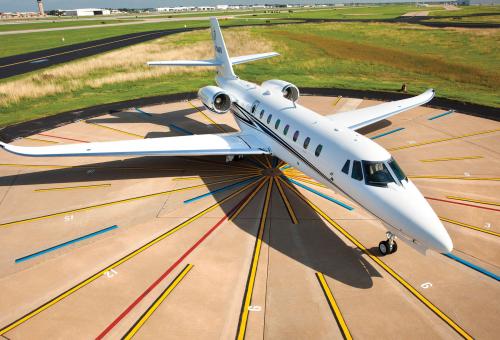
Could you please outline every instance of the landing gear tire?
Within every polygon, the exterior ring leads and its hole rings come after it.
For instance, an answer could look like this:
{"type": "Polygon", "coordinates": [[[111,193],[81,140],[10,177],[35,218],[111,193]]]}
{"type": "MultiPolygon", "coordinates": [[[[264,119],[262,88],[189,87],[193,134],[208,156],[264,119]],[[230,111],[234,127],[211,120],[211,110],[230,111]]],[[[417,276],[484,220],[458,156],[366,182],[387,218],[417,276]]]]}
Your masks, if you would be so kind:
{"type": "Polygon", "coordinates": [[[381,241],[379,244],[379,250],[382,256],[389,254],[389,246],[388,241],[381,241]]]}
{"type": "Polygon", "coordinates": [[[379,250],[382,256],[383,256],[394,253],[397,251],[397,244],[394,240],[392,243],[392,247],[391,248],[388,240],[386,241],[381,241],[379,244],[379,250]]]}

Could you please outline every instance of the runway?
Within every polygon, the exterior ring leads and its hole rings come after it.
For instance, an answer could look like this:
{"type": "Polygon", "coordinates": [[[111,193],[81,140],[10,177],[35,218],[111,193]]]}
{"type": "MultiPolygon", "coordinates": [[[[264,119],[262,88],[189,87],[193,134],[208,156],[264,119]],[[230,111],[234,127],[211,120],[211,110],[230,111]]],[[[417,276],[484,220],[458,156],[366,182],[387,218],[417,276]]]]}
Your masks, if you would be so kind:
{"type": "MultiPolygon", "coordinates": [[[[380,258],[376,247],[386,232],[381,223],[365,210],[274,157],[248,157],[226,164],[224,157],[50,158],[25,158],[1,152],[0,157],[0,317],[0,334],[10,339],[39,337],[68,338],[78,329],[80,338],[151,338],[170,333],[176,338],[242,339],[309,338],[438,338],[451,339],[494,338],[500,330],[496,320],[500,308],[495,298],[499,293],[500,256],[499,195],[499,122],[443,109],[418,107],[362,132],[389,150],[436,210],[455,243],[454,253],[445,255],[431,252],[424,256],[400,240],[396,254],[380,258]]],[[[198,100],[137,107],[100,115],[56,127],[13,141],[19,145],[44,145],[236,131],[237,126],[230,114],[218,115],[205,111],[198,100]]],[[[377,102],[349,97],[303,96],[299,103],[323,114],[372,105],[377,102]]]]}

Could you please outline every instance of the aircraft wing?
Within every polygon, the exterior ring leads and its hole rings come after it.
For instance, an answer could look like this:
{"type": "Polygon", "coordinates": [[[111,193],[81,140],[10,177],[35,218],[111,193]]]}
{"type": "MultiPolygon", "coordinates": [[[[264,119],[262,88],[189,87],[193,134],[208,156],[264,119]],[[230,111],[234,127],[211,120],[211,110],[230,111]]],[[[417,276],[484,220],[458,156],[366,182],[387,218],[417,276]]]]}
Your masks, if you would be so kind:
{"type": "Polygon", "coordinates": [[[340,125],[356,130],[372,124],[397,114],[424,104],[430,101],[434,97],[435,93],[434,89],[430,89],[425,92],[417,96],[401,100],[381,104],[365,108],[345,112],[329,115],[328,118],[340,125]]]}
{"type": "Polygon", "coordinates": [[[240,133],[231,133],[229,134],[212,134],[171,137],[103,142],[98,142],[58,145],[51,146],[33,147],[17,146],[0,142],[0,147],[12,153],[25,156],[42,157],[55,156],[137,156],[142,155],[153,156],[157,155],[162,156],[183,156],[226,155],[269,154],[269,148],[261,143],[254,137],[250,135],[243,135],[240,133]]]}

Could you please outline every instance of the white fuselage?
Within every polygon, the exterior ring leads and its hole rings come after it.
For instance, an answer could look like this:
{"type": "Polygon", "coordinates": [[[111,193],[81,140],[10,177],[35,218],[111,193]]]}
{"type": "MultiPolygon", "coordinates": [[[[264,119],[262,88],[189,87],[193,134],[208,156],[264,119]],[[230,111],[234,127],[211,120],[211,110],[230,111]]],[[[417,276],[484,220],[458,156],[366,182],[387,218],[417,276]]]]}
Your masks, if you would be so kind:
{"type": "Polygon", "coordinates": [[[450,252],[452,247],[451,239],[437,216],[419,191],[408,178],[399,178],[388,162],[392,157],[386,150],[371,140],[346,127],[338,126],[330,119],[286,99],[281,93],[238,79],[231,80],[216,78],[218,85],[230,94],[233,101],[231,109],[242,132],[254,135],[268,145],[272,154],[314,179],[354,201],[383,221],[385,225],[402,238],[440,252],[450,252]],[[385,165],[392,177],[393,181],[384,185],[370,185],[367,176],[367,166],[376,162],[385,165]],[[355,160],[359,170],[362,163],[361,179],[353,173],[355,160]]]}

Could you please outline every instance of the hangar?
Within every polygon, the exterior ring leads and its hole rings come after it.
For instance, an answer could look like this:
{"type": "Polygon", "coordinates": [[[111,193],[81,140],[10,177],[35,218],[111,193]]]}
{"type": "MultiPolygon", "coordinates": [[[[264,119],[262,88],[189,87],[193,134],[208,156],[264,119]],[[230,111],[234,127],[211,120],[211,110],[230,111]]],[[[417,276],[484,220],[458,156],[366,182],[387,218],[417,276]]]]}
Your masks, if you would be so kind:
{"type": "Polygon", "coordinates": [[[110,15],[111,11],[108,9],[88,8],[84,8],[82,9],[62,10],[60,11],[62,12],[64,16],[89,16],[106,15],[110,15]]]}

